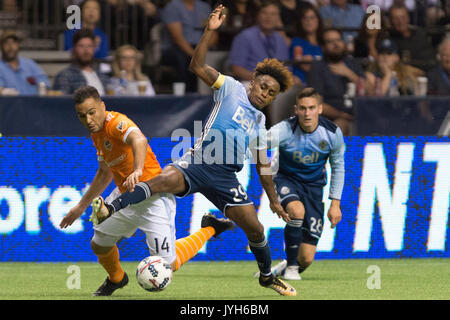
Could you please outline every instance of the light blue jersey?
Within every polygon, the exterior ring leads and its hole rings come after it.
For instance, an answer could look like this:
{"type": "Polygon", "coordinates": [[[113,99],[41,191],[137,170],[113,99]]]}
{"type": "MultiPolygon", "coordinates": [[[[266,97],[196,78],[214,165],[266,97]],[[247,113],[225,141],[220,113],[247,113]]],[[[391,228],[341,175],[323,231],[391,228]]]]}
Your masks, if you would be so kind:
{"type": "Polygon", "coordinates": [[[267,142],[269,149],[278,147],[279,156],[278,173],[289,176],[302,182],[317,186],[326,186],[327,180],[325,165],[329,157],[331,168],[330,194],[329,198],[334,199],[341,199],[342,189],[343,191],[345,173],[344,160],[345,145],[342,133],[339,127],[325,118],[320,116],[318,126],[313,133],[307,133],[303,131],[298,123],[298,118],[294,116],[275,125],[269,130],[268,135],[267,142]]]}
{"type": "Polygon", "coordinates": [[[222,79],[223,83],[214,93],[214,100],[215,104],[204,126],[202,134],[194,146],[195,161],[198,161],[198,155],[202,155],[201,163],[214,164],[223,164],[237,171],[242,169],[246,154],[248,149],[262,150],[266,148],[266,140],[265,115],[259,110],[252,105],[248,98],[245,87],[238,81],[231,77],[227,76],[219,75],[222,79]]]}

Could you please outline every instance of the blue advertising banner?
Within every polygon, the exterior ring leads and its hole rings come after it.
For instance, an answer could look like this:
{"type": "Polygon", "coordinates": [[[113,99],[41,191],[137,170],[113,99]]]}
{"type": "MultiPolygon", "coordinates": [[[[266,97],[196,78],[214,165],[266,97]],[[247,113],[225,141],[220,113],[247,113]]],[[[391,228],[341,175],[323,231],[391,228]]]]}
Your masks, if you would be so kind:
{"type": "MultiPolygon", "coordinates": [[[[346,139],[346,176],[341,208],[343,213],[342,220],[335,229],[331,229],[325,213],[331,202],[328,198],[328,186],[324,187],[325,217],[319,227],[323,227],[323,234],[318,246],[317,259],[421,257],[450,257],[449,232],[448,224],[450,187],[450,138],[425,137],[350,137],[346,139]]],[[[61,230],[58,226],[62,218],[79,200],[88,187],[98,167],[95,150],[90,139],[83,137],[29,137],[25,138],[3,137],[0,141],[0,261],[96,261],[96,257],[91,251],[89,242],[93,234],[92,225],[89,221],[90,209],[68,229],[61,230]]],[[[283,247],[283,232],[284,222],[271,212],[268,201],[259,182],[254,166],[247,164],[237,175],[255,205],[271,247],[273,259],[284,258],[283,247]]],[[[193,260],[253,260],[253,256],[248,249],[245,235],[241,229],[234,229],[209,242],[193,260]]],[[[222,215],[201,193],[177,200],[176,230],[178,239],[199,229],[202,215],[209,211],[222,215]]],[[[120,242],[121,259],[125,261],[137,261],[148,255],[144,235],[139,230],[133,237],[120,242]]],[[[155,138],[148,140],[163,167],[171,162],[171,151],[179,143],[168,138],[155,138]]],[[[103,195],[112,191],[112,184],[103,195]]]]}

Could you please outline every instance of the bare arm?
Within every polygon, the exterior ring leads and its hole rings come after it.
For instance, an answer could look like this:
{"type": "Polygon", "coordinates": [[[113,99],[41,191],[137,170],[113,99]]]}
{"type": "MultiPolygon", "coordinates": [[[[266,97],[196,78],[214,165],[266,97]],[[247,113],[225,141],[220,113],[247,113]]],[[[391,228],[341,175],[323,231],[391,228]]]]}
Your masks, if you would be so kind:
{"type": "Polygon", "coordinates": [[[256,158],[256,168],[261,184],[267,195],[270,202],[270,207],[272,211],[285,221],[289,221],[290,219],[288,214],[284,210],[278,200],[278,196],[273,182],[273,178],[271,170],[270,163],[267,157],[267,148],[262,150],[252,150],[253,157],[256,158]]]}
{"type": "Polygon", "coordinates": [[[226,8],[222,5],[219,5],[211,14],[209,18],[208,23],[202,36],[194,51],[190,64],[190,70],[209,86],[213,85],[217,79],[219,75],[218,71],[213,68],[205,63],[207,53],[209,44],[215,37],[215,30],[217,30],[225,20],[226,16],[221,13],[226,8]]]}
{"type": "Polygon", "coordinates": [[[64,228],[68,227],[85,212],[93,200],[95,198],[99,196],[108,186],[111,182],[113,178],[112,172],[111,171],[104,161],[99,161],[99,168],[89,188],[75,207],[71,209],[67,215],[63,218],[60,224],[60,228],[64,228]]]}
{"type": "Polygon", "coordinates": [[[147,152],[147,139],[140,130],[133,130],[128,136],[126,140],[127,144],[131,145],[133,153],[134,161],[134,170],[127,178],[123,184],[128,190],[132,192],[134,190],[134,186],[139,182],[139,178],[142,176],[147,152]]]}

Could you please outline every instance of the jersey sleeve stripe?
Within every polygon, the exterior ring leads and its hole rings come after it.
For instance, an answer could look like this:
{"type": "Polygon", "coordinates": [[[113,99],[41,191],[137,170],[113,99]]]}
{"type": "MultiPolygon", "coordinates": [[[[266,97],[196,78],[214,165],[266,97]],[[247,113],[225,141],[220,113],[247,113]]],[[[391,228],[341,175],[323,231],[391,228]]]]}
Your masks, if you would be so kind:
{"type": "Polygon", "coordinates": [[[129,127],[123,137],[123,142],[125,143],[128,136],[131,132],[138,129],[137,127],[129,127]]]}

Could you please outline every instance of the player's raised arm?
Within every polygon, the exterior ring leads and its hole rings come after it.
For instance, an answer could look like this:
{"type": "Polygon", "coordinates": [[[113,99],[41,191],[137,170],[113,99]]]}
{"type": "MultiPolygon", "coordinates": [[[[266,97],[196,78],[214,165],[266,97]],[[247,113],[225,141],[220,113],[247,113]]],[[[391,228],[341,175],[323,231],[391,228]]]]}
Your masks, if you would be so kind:
{"type": "Polygon", "coordinates": [[[194,51],[190,64],[190,70],[194,73],[210,87],[214,84],[217,79],[219,75],[218,71],[213,68],[205,63],[209,43],[214,35],[215,31],[221,26],[224,21],[226,17],[224,13],[225,8],[223,5],[219,5],[218,7],[213,10],[209,17],[207,25],[203,34],[201,38],[194,51]]]}

